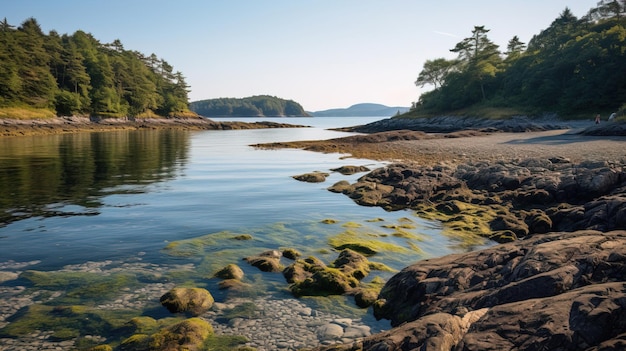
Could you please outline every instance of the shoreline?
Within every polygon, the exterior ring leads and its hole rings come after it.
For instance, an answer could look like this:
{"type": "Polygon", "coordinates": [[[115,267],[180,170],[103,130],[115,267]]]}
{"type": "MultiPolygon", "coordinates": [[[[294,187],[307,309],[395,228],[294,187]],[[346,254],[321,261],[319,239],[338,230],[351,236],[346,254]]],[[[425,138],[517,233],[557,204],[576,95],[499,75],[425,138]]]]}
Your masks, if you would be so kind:
{"type": "Polygon", "coordinates": [[[103,118],[75,117],[57,117],[50,119],[34,119],[30,120],[10,119],[0,119],[0,137],[44,135],[86,132],[101,132],[123,130],[163,129],[198,130],[223,130],[246,129],[279,128],[302,128],[308,126],[264,121],[244,122],[221,122],[201,117],[193,118],[139,118],[135,119],[119,118],[103,118]]]}

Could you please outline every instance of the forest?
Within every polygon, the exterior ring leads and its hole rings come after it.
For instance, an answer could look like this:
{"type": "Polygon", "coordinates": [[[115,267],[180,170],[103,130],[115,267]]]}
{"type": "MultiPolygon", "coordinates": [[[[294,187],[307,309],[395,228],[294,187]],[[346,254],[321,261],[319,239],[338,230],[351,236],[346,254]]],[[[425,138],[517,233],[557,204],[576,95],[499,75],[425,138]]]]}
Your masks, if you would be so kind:
{"type": "Polygon", "coordinates": [[[125,49],[119,39],[109,44],[102,44],[91,35],[80,30],[71,35],[61,35],[54,31],[44,34],[36,19],[30,18],[17,27],[8,23],[6,18],[0,24],[0,108],[26,108],[47,109],[60,116],[83,115],[106,117],[155,116],[171,117],[191,114],[188,108],[188,87],[182,74],[165,61],[154,54],[147,56],[139,52],[125,49]]]}
{"type": "Polygon", "coordinates": [[[200,115],[207,117],[229,117],[233,116],[240,117],[306,117],[310,116],[299,103],[291,100],[286,100],[272,96],[263,95],[244,98],[220,98],[197,101],[190,103],[190,109],[200,115]]]}
{"type": "Polygon", "coordinates": [[[548,28],[535,35],[528,43],[521,42],[517,36],[511,38],[504,52],[488,38],[489,29],[484,26],[475,26],[470,35],[449,50],[458,56],[454,59],[438,58],[426,61],[415,83],[419,87],[433,87],[430,91],[423,93],[413,105],[411,114],[437,114],[481,108],[508,109],[528,114],[556,113],[562,116],[578,116],[598,112],[623,112],[626,108],[626,0],[602,0],[583,17],[578,19],[567,7],[551,24],[548,28]]]}

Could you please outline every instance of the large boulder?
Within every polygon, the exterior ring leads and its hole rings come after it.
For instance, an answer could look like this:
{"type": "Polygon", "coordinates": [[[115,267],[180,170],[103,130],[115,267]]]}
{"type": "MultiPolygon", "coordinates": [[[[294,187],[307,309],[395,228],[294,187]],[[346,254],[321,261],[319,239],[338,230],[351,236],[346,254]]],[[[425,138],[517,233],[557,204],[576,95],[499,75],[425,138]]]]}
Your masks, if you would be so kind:
{"type": "Polygon", "coordinates": [[[198,316],[207,311],[211,308],[214,302],[214,299],[210,292],[202,288],[173,288],[161,297],[160,300],[161,304],[168,309],[171,313],[190,313],[194,316],[198,316]]]}

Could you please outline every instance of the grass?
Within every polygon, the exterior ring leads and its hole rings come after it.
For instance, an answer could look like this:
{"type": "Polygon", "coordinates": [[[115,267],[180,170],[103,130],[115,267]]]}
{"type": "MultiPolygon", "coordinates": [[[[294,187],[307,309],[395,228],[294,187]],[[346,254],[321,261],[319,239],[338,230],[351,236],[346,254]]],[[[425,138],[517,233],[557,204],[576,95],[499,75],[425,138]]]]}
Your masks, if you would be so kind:
{"type": "Polygon", "coordinates": [[[56,114],[52,110],[41,108],[19,107],[0,107],[0,118],[5,119],[13,119],[22,120],[37,119],[35,120],[50,119],[56,117],[56,114]]]}

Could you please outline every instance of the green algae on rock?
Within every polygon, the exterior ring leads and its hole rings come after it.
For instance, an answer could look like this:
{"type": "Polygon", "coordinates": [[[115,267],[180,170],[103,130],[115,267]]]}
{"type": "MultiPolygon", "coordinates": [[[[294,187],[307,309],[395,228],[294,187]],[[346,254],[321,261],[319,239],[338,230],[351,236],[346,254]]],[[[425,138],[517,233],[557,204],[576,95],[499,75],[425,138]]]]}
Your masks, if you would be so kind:
{"type": "Polygon", "coordinates": [[[329,238],[328,241],[329,245],[338,250],[349,249],[356,251],[367,256],[373,255],[381,251],[397,252],[402,253],[408,253],[407,249],[398,245],[375,239],[380,236],[350,229],[329,238]]]}
{"type": "Polygon", "coordinates": [[[169,350],[173,351],[182,350],[199,350],[208,338],[213,335],[213,328],[209,323],[202,319],[194,317],[164,328],[155,333],[150,335],[144,334],[135,334],[123,341],[120,346],[122,350],[128,351],[151,350],[169,350]]]}
{"type": "Polygon", "coordinates": [[[214,299],[210,292],[202,288],[174,288],[169,291],[160,298],[160,303],[172,313],[188,312],[195,316],[197,316],[209,310],[214,303],[214,299]]]}

